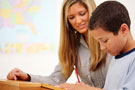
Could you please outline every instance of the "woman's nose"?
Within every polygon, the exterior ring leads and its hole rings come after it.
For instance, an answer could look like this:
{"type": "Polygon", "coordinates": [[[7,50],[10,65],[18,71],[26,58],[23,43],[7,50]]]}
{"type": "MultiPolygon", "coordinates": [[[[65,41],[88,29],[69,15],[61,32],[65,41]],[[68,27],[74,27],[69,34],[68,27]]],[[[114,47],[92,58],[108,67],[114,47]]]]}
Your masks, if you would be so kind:
{"type": "Polygon", "coordinates": [[[78,24],[82,21],[80,17],[78,16],[76,16],[76,23],[78,24]]]}

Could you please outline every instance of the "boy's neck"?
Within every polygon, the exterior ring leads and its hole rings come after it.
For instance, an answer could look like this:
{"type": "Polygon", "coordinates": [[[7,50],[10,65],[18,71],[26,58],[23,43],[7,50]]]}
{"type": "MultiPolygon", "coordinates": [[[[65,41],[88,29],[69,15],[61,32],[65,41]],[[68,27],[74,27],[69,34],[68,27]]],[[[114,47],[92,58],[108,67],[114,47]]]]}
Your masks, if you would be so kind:
{"type": "Polygon", "coordinates": [[[132,36],[130,36],[127,41],[126,44],[121,53],[123,53],[127,52],[132,49],[135,48],[135,42],[132,36]]]}

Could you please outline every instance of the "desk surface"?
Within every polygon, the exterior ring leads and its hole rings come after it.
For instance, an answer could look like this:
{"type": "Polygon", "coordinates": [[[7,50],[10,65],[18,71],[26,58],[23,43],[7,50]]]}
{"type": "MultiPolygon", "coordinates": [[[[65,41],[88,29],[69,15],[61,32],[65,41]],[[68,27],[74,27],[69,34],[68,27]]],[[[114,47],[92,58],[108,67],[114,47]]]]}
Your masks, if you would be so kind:
{"type": "Polygon", "coordinates": [[[31,89],[32,90],[33,87],[33,90],[64,90],[47,84],[38,83],[28,82],[22,81],[8,80],[0,80],[0,90],[27,90],[31,89]],[[10,89],[8,89],[6,88],[10,88],[10,89]],[[11,88],[15,88],[13,89],[11,89],[11,88]]]}
{"type": "Polygon", "coordinates": [[[0,84],[11,85],[11,86],[24,87],[41,87],[41,83],[35,83],[22,81],[8,80],[0,80],[0,84]]]}

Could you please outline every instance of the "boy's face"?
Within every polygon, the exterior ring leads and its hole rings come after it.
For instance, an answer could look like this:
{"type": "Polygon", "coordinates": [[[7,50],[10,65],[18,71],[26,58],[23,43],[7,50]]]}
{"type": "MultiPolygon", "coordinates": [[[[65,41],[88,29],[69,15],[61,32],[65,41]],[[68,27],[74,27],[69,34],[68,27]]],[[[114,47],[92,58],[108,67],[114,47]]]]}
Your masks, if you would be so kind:
{"type": "Polygon", "coordinates": [[[119,29],[118,35],[114,35],[112,32],[108,32],[104,30],[101,28],[97,28],[91,31],[90,32],[93,37],[100,43],[100,46],[101,50],[102,50],[114,56],[118,55],[119,54],[120,54],[123,49],[126,42],[126,38],[124,36],[122,31],[120,30],[119,29]]]}

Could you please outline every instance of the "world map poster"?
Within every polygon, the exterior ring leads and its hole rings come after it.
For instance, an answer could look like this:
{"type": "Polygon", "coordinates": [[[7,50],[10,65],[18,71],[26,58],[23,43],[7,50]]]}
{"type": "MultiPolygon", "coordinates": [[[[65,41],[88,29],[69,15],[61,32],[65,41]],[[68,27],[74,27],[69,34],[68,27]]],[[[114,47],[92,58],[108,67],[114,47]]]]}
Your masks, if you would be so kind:
{"type": "Polygon", "coordinates": [[[47,51],[55,51],[56,47],[55,48],[56,40],[56,2],[54,1],[46,2],[46,0],[0,0],[0,54],[5,54],[20,53],[18,54],[27,53],[31,54],[36,53],[43,53],[47,51]]]}

